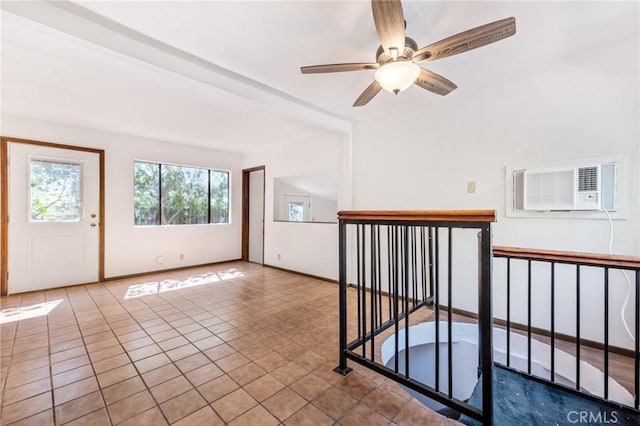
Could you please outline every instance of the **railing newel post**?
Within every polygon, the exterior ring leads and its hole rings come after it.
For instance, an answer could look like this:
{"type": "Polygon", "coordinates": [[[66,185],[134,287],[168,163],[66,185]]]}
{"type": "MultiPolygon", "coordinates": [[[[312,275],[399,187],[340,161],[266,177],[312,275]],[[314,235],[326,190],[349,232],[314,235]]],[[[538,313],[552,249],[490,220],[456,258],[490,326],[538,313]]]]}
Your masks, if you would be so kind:
{"type": "Polygon", "coordinates": [[[482,372],[481,380],[482,390],[482,421],[483,425],[492,425],[493,419],[493,373],[492,314],[492,264],[493,258],[492,253],[491,230],[491,225],[488,223],[483,225],[478,235],[479,239],[479,278],[478,315],[480,367],[482,372]]]}
{"type": "Polygon", "coordinates": [[[339,365],[333,370],[342,375],[346,375],[353,370],[347,366],[346,349],[347,351],[347,246],[346,223],[343,219],[339,219],[339,352],[339,365]]]}

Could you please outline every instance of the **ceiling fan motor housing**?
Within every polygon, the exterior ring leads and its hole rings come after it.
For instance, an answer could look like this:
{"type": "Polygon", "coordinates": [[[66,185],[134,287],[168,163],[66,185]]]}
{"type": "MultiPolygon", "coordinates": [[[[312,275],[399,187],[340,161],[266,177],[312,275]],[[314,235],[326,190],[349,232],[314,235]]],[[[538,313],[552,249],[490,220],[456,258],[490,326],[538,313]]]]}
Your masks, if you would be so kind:
{"type": "MultiPolygon", "coordinates": [[[[405,41],[404,50],[398,54],[398,58],[403,59],[411,59],[414,52],[419,49],[416,41],[409,37],[405,37],[405,41]]],[[[388,54],[384,50],[383,46],[381,45],[377,48],[376,56],[376,60],[379,64],[383,64],[394,59],[388,54]]]]}

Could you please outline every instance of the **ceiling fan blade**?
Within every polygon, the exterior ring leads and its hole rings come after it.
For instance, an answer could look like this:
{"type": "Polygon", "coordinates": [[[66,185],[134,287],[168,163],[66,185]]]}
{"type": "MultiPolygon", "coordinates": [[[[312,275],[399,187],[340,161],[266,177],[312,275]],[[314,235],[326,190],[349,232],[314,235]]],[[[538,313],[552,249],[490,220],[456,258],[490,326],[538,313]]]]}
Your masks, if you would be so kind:
{"type": "Polygon", "coordinates": [[[303,74],[324,73],[355,71],[373,69],[379,68],[379,63],[344,63],[342,64],[331,64],[311,66],[306,66],[299,68],[303,74]]]}
{"type": "Polygon", "coordinates": [[[419,77],[416,79],[415,84],[427,90],[442,96],[446,95],[452,91],[457,88],[457,85],[444,77],[431,71],[422,68],[419,77]]]}
{"type": "Polygon", "coordinates": [[[418,62],[431,61],[465,52],[500,40],[515,34],[516,30],[515,22],[515,18],[511,17],[474,28],[454,35],[417,50],[413,55],[414,62],[418,62]]]}
{"type": "Polygon", "coordinates": [[[362,93],[358,98],[353,105],[354,107],[363,106],[365,105],[375,96],[382,90],[382,87],[375,79],[362,93]]]}
{"type": "Polygon", "coordinates": [[[372,0],[372,4],[373,16],[378,38],[386,53],[393,58],[403,53],[405,45],[405,24],[402,6],[400,0],[372,0]],[[395,56],[390,51],[390,49],[397,49],[395,56]]]}

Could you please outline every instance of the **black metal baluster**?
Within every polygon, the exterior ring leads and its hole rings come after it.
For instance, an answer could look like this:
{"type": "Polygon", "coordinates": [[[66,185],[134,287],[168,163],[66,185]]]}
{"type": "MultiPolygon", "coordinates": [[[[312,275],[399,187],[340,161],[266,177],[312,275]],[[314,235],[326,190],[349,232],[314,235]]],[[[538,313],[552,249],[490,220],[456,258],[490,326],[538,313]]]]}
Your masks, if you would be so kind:
{"type": "Polygon", "coordinates": [[[378,261],[377,266],[378,292],[378,323],[377,327],[380,327],[384,321],[383,318],[383,303],[382,292],[383,294],[382,286],[382,282],[381,265],[382,261],[381,256],[380,230],[380,225],[376,225],[376,240],[378,261]]]}
{"type": "Polygon", "coordinates": [[[551,320],[550,318],[551,326],[550,344],[551,350],[551,381],[555,383],[555,262],[551,262],[551,320]]]}
{"type": "Polygon", "coordinates": [[[482,423],[485,425],[493,425],[493,377],[492,373],[493,363],[492,324],[492,270],[493,258],[492,253],[491,230],[490,225],[486,224],[481,228],[480,255],[481,260],[480,271],[480,280],[478,300],[479,334],[479,353],[482,355],[480,361],[482,373],[482,423]]]}
{"type": "Polygon", "coordinates": [[[426,264],[426,252],[425,229],[423,225],[420,229],[420,261],[421,283],[421,287],[422,297],[421,302],[423,303],[427,300],[426,283],[426,271],[427,273],[426,264]]]}
{"type": "Polygon", "coordinates": [[[387,233],[387,259],[388,281],[388,306],[389,318],[390,320],[394,318],[392,308],[392,299],[393,295],[392,286],[392,246],[391,242],[392,230],[391,226],[387,225],[386,227],[387,233]]]}
{"type": "Polygon", "coordinates": [[[408,295],[409,291],[409,277],[408,273],[409,267],[409,227],[405,225],[403,230],[404,236],[404,268],[405,272],[404,281],[405,294],[404,301],[405,323],[405,375],[408,379],[410,376],[409,364],[410,360],[409,335],[409,299],[408,295]]]}
{"type": "Polygon", "coordinates": [[[413,307],[415,308],[418,303],[418,252],[416,232],[416,227],[412,225],[411,230],[411,272],[412,274],[411,281],[413,285],[413,307]]]}
{"type": "Polygon", "coordinates": [[[580,391],[580,266],[578,263],[576,266],[576,390],[580,391]]]}
{"type": "Polygon", "coordinates": [[[609,360],[609,268],[605,266],[604,271],[604,398],[608,400],[608,396],[609,360]]]}
{"type": "Polygon", "coordinates": [[[635,397],[635,409],[640,409],[640,270],[636,270],[635,307],[635,369],[634,379],[635,397]]]}
{"type": "MultiPolygon", "coordinates": [[[[366,225],[363,224],[362,227],[361,237],[362,253],[361,265],[362,271],[362,276],[363,282],[361,287],[362,289],[361,302],[362,302],[361,306],[362,312],[361,316],[362,320],[363,338],[366,339],[367,331],[366,301],[366,234],[366,225]]],[[[363,339],[362,349],[362,357],[366,359],[366,345],[363,339]]]]}
{"type": "Polygon", "coordinates": [[[393,260],[395,266],[394,281],[394,306],[395,310],[394,317],[394,339],[395,343],[394,372],[398,375],[399,367],[399,299],[398,291],[399,285],[398,256],[398,228],[397,224],[394,228],[394,252],[395,256],[393,260]]]}
{"type": "Polygon", "coordinates": [[[531,264],[532,262],[529,258],[528,263],[528,268],[527,291],[527,370],[528,374],[531,374],[531,369],[532,361],[531,363],[532,327],[531,323],[532,311],[532,287],[531,264]]]}
{"type": "Polygon", "coordinates": [[[450,226],[448,229],[448,271],[448,310],[447,314],[448,328],[448,395],[451,399],[453,395],[453,373],[452,350],[452,311],[453,307],[452,298],[452,229],[450,226]]]}
{"type": "Polygon", "coordinates": [[[361,263],[360,240],[360,229],[361,225],[357,224],[356,227],[356,271],[357,279],[356,283],[357,299],[357,320],[358,340],[361,341],[363,336],[361,326],[361,312],[360,308],[361,304],[361,297],[360,293],[361,285],[361,272],[360,267],[361,263]]]}
{"type": "Polygon", "coordinates": [[[376,314],[377,310],[376,303],[376,294],[377,290],[376,273],[376,263],[375,230],[375,225],[371,224],[370,227],[370,242],[371,258],[370,265],[371,283],[370,306],[371,311],[370,314],[370,323],[372,328],[371,333],[370,345],[371,351],[370,357],[371,361],[374,361],[375,353],[375,342],[376,314]]]}
{"type": "Polygon", "coordinates": [[[339,364],[334,371],[346,375],[351,369],[347,367],[346,349],[347,345],[347,248],[346,225],[344,221],[340,219],[339,224],[339,315],[340,319],[339,330],[339,351],[339,364]]]}
{"type": "Polygon", "coordinates": [[[434,278],[433,255],[433,231],[432,227],[428,227],[428,237],[429,245],[428,243],[429,259],[429,297],[431,297],[433,302],[434,290],[434,278]]]}
{"type": "Polygon", "coordinates": [[[507,356],[506,363],[507,367],[511,366],[510,365],[510,306],[510,301],[511,279],[510,272],[511,262],[511,258],[507,256],[507,305],[506,334],[507,332],[506,341],[506,358],[507,356]]]}
{"type": "Polygon", "coordinates": [[[440,362],[440,331],[439,324],[440,320],[439,315],[439,242],[439,228],[435,228],[435,257],[434,261],[435,265],[435,278],[434,282],[435,300],[434,304],[435,318],[435,334],[436,338],[435,365],[435,388],[436,392],[439,392],[439,388],[440,370],[439,366],[440,362]]]}

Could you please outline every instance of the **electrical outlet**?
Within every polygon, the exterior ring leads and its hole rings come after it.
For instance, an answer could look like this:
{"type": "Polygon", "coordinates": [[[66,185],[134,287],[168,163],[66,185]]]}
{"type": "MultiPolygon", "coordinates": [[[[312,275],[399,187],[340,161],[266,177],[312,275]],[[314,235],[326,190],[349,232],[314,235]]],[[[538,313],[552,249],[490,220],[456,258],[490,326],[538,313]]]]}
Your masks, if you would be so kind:
{"type": "Polygon", "coordinates": [[[476,181],[468,181],[467,186],[467,192],[470,193],[475,193],[476,191],[476,181]]]}
{"type": "Polygon", "coordinates": [[[164,260],[164,257],[162,255],[158,255],[157,258],[157,263],[159,264],[163,264],[164,260]]]}
{"type": "Polygon", "coordinates": [[[184,254],[182,253],[180,253],[179,258],[180,261],[183,261],[184,259],[184,254]]]}
{"type": "Polygon", "coordinates": [[[281,254],[277,254],[277,260],[280,261],[281,259],[281,254]]]}

